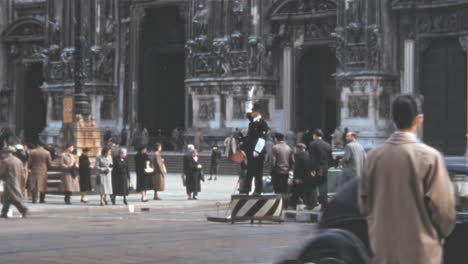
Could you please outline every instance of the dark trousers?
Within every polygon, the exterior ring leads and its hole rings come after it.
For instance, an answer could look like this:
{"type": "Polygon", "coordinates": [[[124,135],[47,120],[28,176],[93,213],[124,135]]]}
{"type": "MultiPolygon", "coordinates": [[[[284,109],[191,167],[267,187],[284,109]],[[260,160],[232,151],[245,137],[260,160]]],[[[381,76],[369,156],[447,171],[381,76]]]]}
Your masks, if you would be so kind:
{"type": "Polygon", "coordinates": [[[315,185],[314,186],[311,193],[312,203],[315,204],[318,202],[322,205],[322,209],[324,209],[326,207],[328,199],[328,194],[327,185],[328,183],[329,182],[325,181],[319,184],[315,185]]]}
{"type": "Polygon", "coordinates": [[[272,180],[273,188],[275,193],[287,193],[288,191],[288,174],[286,174],[276,173],[272,172],[272,180]]]}
{"type": "Polygon", "coordinates": [[[316,199],[314,195],[314,187],[316,190],[316,186],[312,186],[311,184],[299,183],[295,183],[292,187],[291,194],[291,205],[295,210],[296,206],[300,203],[300,199],[306,206],[306,207],[310,208],[315,206],[316,199]]]}
{"type": "Polygon", "coordinates": [[[265,159],[264,155],[260,155],[260,156],[256,158],[250,157],[248,159],[247,170],[247,174],[243,183],[243,187],[241,193],[248,193],[251,191],[252,179],[255,178],[255,191],[253,192],[260,194],[262,193],[263,181],[263,171],[264,159],[265,159]]]}
{"type": "Polygon", "coordinates": [[[210,175],[214,175],[217,176],[218,174],[219,167],[219,163],[211,163],[210,166],[210,175]]]}
{"type": "Polygon", "coordinates": [[[16,200],[7,198],[8,197],[2,197],[4,198],[3,203],[3,207],[1,213],[1,215],[7,216],[10,206],[13,205],[17,208],[19,212],[23,214],[24,213],[28,210],[27,209],[21,202],[21,201],[16,200]]]}

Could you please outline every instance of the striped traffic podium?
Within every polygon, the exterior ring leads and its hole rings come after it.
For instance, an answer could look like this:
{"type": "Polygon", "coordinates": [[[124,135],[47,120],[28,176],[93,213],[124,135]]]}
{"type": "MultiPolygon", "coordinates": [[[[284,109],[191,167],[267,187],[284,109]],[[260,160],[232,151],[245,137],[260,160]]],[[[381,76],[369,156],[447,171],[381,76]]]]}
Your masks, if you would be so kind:
{"type": "Polygon", "coordinates": [[[249,221],[254,222],[254,220],[263,221],[271,221],[282,222],[281,218],[283,206],[282,196],[277,194],[267,195],[245,195],[242,194],[238,195],[231,195],[230,211],[228,216],[224,218],[220,217],[208,217],[207,220],[217,222],[228,222],[232,223],[243,221],[249,221]]]}

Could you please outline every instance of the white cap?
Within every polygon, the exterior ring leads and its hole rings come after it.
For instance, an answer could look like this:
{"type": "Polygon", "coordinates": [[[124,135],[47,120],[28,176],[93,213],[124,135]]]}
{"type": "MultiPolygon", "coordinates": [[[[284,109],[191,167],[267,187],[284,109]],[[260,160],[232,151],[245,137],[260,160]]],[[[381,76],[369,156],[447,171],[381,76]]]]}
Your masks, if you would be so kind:
{"type": "Polygon", "coordinates": [[[16,146],[15,144],[15,149],[18,150],[24,150],[24,149],[23,145],[19,144],[17,144],[16,146]]]}

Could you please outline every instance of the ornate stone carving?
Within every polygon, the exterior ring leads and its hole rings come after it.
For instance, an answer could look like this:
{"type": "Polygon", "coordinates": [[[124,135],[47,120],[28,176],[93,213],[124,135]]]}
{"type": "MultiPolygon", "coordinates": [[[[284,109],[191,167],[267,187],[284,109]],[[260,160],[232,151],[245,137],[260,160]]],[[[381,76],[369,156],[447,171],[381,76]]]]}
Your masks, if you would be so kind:
{"type": "Polygon", "coordinates": [[[215,119],[215,114],[216,106],[215,102],[213,98],[208,98],[204,99],[200,99],[199,102],[199,116],[198,116],[200,121],[210,121],[215,119]]]}
{"type": "Polygon", "coordinates": [[[291,0],[286,4],[277,12],[274,14],[291,14],[312,13],[316,13],[325,12],[329,11],[336,10],[337,6],[333,1],[327,0],[291,0]]]}
{"type": "Polygon", "coordinates": [[[431,33],[452,32],[459,31],[459,22],[458,24],[459,19],[457,13],[453,12],[454,13],[441,13],[433,15],[434,14],[424,14],[420,15],[417,19],[418,31],[420,33],[431,33]]]}
{"type": "Polygon", "coordinates": [[[349,117],[352,118],[368,118],[368,114],[369,110],[368,105],[369,107],[369,96],[367,95],[349,95],[348,100],[349,117]]]}

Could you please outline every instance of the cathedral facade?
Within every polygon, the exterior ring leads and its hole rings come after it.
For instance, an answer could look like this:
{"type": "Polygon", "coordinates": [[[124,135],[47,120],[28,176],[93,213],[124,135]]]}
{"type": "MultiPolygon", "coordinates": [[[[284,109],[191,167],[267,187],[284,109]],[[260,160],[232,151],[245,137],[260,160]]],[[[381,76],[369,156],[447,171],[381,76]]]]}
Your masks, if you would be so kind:
{"type": "Polygon", "coordinates": [[[410,93],[420,96],[424,103],[425,121],[421,138],[445,153],[458,155],[466,153],[468,128],[467,101],[468,0],[118,0],[8,0],[0,2],[0,125],[28,137],[41,135],[55,142],[68,110],[63,100],[73,93],[75,73],[83,78],[83,90],[90,97],[91,111],[100,127],[119,133],[124,127],[132,133],[146,127],[151,134],[161,132],[167,136],[175,127],[186,128],[188,136],[201,128],[207,136],[223,136],[234,129],[247,127],[245,104],[248,100],[260,101],[264,115],[273,130],[282,132],[321,128],[329,135],[338,126],[356,130],[365,146],[370,148],[382,142],[394,129],[391,119],[391,101],[397,94],[410,93]],[[80,70],[75,69],[76,37],[80,42],[83,55],[80,70]],[[76,22],[80,21],[79,35],[76,22]]]}

